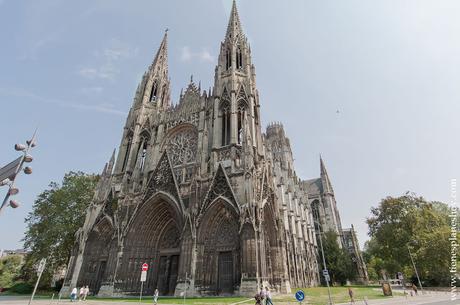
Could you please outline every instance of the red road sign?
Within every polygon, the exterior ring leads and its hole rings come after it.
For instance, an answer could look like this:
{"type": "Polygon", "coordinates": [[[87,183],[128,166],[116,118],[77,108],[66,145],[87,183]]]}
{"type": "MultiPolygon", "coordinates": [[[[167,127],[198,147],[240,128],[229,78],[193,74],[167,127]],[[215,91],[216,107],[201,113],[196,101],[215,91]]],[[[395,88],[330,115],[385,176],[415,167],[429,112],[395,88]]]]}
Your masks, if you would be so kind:
{"type": "Polygon", "coordinates": [[[142,265],[142,271],[147,271],[149,266],[147,265],[149,264],[145,263],[143,264],[142,265]]]}

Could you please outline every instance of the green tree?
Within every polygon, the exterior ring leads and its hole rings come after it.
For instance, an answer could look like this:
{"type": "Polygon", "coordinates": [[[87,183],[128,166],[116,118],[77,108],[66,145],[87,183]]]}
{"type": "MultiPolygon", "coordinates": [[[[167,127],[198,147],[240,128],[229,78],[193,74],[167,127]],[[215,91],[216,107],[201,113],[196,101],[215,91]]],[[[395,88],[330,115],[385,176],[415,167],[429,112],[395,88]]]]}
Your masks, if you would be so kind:
{"type": "MultiPolygon", "coordinates": [[[[351,257],[346,249],[340,247],[338,243],[338,236],[334,231],[329,231],[323,234],[323,241],[322,239],[327,268],[329,272],[332,283],[339,283],[342,285],[346,284],[347,279],[351,281],[356,278],[356,274],[351,257]]],[[[321,270],[323,267],[321,263],[321,270]]]]}
{"type": "Polygon", "coordinates": [[[98,178],[96,175],[88,175],[81,172],[69,172],[64,177],[61,185],[51,181],[48,189],[39,194],[33,206],[33,211],[26,217],[27,229],[24,240],[24,247],[29,250],[22,273],[23,279],[31,281],[35,276],[35,267],[41,258],[47,258],[47,266],[43,275],[43,283],[49,283],[53,272],[59,268],[66,265],[70,253],[75,241],[75,232],[83,225],[85,217],[85,211],[92,199],[98,178]]]}
{"type": "Polygon", "coordinates": [[[23,258],[19,255],[9,255],[0,259],[0,288],[10,288],[15,282],[18,277],[19,277],[21,268],[23,263],[23,258]]]}
{"type": "Polygon", "coordinates": [[[366,246],[366,259],[368,263],[377,273],[386,272],[391,278],[398,272],[404,272],[407,279],[415,276],[410,259],[408,248],[409,247],[415,260],[420,276],[430,285],[447,284],[449,280],[450,246],[449,238],[450,228],[449,209],[447,205],[439,202],[430,202],[413,194],[407,193],[403,196],[397,197],[387,197],[380,202],[379,206],[371,209],[371,216],[367,220],[371,239],[366,246]]]}

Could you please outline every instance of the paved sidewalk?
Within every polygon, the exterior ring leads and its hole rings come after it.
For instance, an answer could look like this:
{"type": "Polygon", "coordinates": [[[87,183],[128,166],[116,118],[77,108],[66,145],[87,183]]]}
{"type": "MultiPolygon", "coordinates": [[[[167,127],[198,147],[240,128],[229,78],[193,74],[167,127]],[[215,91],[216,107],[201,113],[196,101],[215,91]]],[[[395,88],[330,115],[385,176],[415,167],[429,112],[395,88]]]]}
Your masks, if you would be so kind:
{"type": "MultiPolygon", "coordinates": [[[[393,298],[385,299],[367,300],[368,305],[411,305],[434,304],[439,303],[440,305],[445,304],[460,305],[460,300],[456,301],[450,301],[450,294],[442,292],[431,292],[423,295],[413,296],[415,297],[407,296],[408,297],[398,296],[393,298]]],[[[357,305],[363,305],[366,303],[362,300],[358,300],[354,303],[357,305]]],[[[350,303],[335,304],[338,305],[349,305],[350,303]]]]}

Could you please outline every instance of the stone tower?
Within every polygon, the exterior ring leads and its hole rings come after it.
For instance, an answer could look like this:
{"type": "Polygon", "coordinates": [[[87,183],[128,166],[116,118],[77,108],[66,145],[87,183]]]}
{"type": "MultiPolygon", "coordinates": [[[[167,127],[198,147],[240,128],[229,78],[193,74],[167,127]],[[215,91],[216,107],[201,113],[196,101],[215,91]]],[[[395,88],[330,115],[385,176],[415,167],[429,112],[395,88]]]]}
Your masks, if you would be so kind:
{"type": "MultiPolygon", "coordinates": [[[[179,295],[186,290],[189,295],[251,295],[263,285],[282,292],[289,292],[291,286],[302,287],[315,285],[319,282],[315,233],[311,201],[316,198],[333,206],[334,219],[331,223],[341,228],[332,188],[324,187],[316,194],[309,181],[303,181],[296,175],[290,143],[280,123],[271,123],[263,134],[260,121],[260,105],[250,47],[242,27],[234,1],[225,37],[221,44],[212,90],[204,91],[191,80],[175,104],[171,103],[167,58],[167,32],[155,57],[137,88],[125,125],[116,161],[114,155],[104,169],[92,203],[88,207],[85,224],[77,233],[77,240],[70,259],[63,291],[81,285],[89,285],[91,290],[101,296],[138,294],[140,287],[140,266],[147,262],[150,266],[143,293],[150,294],[158,287],[161,295],[179,295]]],[[[330,183],[322,162],[320,185],[330,183]]]]}

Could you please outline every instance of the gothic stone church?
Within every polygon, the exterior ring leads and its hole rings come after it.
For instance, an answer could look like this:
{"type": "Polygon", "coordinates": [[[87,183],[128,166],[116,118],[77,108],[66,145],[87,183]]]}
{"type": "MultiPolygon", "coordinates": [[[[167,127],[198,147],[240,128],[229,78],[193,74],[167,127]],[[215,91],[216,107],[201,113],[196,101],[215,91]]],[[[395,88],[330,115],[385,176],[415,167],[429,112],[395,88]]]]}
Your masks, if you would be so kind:
{"type": "Polygon", "coordinates": [[[141,265],[146,262],[150,266],[143,292],[151,295],[157,287],[162,295],[178,295],[186,289],[188,295],[252,295],[262,285],[283,292],[289,292],[291,288],[317,285],[319,281],[318,249],[314,219],[326,230],[341,232],[341,223],[329,177],[321,160],[321,178],[304,181],[295,174],[290,143],[280,123],[271,124],[262,132],[259,95],[256,87],[255,68],[251,61],[251,50],[242,28],[234,2],[227,30],[221,46],[212,90],[204,91],[192,81],[181,95],[177,104],[171,104],[166,33],[153,62],[143,76],[135,94],[127,119],[117,157],[113,156],[104,169],[94,195],[94,200],[88,208],[84,225],[77,233],[77,241],[70,259],[63,290],[89,285],[91,292],[102,296],[139,294],[141,265]]]}

